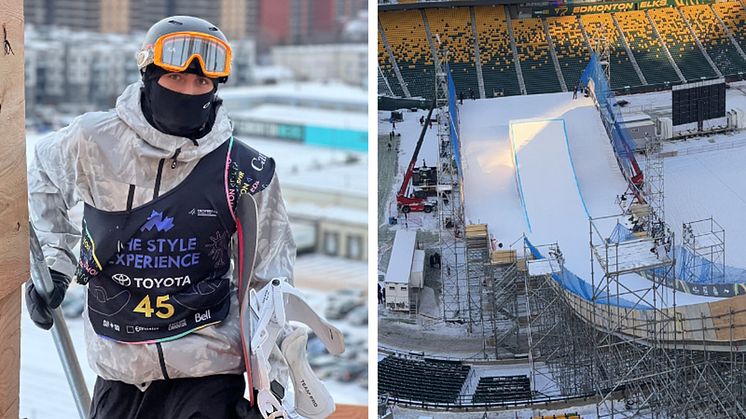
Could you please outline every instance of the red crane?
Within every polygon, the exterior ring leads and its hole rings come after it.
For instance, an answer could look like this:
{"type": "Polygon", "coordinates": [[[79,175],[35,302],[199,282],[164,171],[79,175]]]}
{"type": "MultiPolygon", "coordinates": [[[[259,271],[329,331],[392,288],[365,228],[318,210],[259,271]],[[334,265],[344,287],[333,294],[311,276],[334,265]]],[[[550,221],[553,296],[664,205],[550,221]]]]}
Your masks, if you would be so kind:
{"type": "Polygon", "coordinates": [[[432,115],[433,110],[435,107],[435,102],[433,102],[423,126],[409,165],[404,175],[403,182],[396,196],[398,209],[403,213],[416,212],[420,212],[431,213],[435,208],[435,204],[426,200],[428,199],[412,196],[406,196],[406,192],[409,187],[415,165],[432,115]]]}

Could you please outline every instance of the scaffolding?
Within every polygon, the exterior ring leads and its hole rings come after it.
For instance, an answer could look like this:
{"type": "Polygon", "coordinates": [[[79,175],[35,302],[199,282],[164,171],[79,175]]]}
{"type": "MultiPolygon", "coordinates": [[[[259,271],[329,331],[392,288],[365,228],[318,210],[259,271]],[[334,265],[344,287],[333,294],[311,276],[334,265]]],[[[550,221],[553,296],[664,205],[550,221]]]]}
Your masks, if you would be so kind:
{"type": "Polygon", "coordinates": [[[650,138],[646,138],[645,147],[645,173],[643,185],[643,195],[649,209],[650,213],[647,219],[646,229],[649,236],[655,240],[660,239],[660,237],[665,232],[661,229],[665,219],[664,178],[664,163],[661,151],[661,139],[657,136],[650,138]]]}
{"type": "Polygon", "coordinates": [[[616,200],[622,212],[614,216],[589,219],[590,298],[572,287],[572,274],[566,270],[557,244],[527,248],[531,244],[524,245],[524,259],[518,262],[525,286],[528,354],[535,394],[554,392],[564,396],[590,394],[597,399],[596,413],[599,418],[746,418],[746,302],[737,298],[677,306],[677,288],[663,286],[670,281],[717,283],[725,271],[725,230],[712,218],[683,223],[681,252],[676,251],[674,234],[665,222],[664,168],[659,138],[649,138],[645,145],[644,180],[626,143],[626,135],[617,125],[619,119],[614,116],[613,93],[604,91],[609,72],[590,69],[589,74],[596,82],[602,116],[610,114],[607,126],[620,166],[629,183],[628,190],[616,200]],[[680,264],[681,270],[675,272],[677,254],[688,255],[680,264]]]}
{"type": "Polygon", "coordinates": [[[580,321],[573,313],[552,275],[562,274],[564,267],[564,259],[557,243],[537,246],[537,250],[550,256],[542,259],[534,259],[524,239],[523,252],[523,261],[518,264],[520,276],[524,283],[525,300],[527,351],[533,393],[538,395],[552,396],[555,391],[564,396],[590,393],[592,389],[590,383],[583,380],[593,376],[592,371],[582,371],[593,366],[588,354],[593,342],[587,338],[588,333],[580,333],[581,328],[588,329],[588,325],[580,321]]]}
{"type": "Polygon", "coordinates": [[[485,327],[489,327],[488,332],[492,332],[485,342],[485,355],[490,350],[494,350],[494,359],[526,352],[526,346],[521,337],[520,330],[521,320],[519,310],[520,301],[519,288],[523,286],[515,250],[498,250],[490,251],[490,259],[488,263],[484,296],[485,327]]]}
{"type": "Polygon", "coordinates": [[[682,242],[681,279],[690,283],[719,283],[723,281],[725,274],[725,231],[711,216],[710,218],[684,223],[682,227],[682,242]]]}
{"type": "Polygon", "coordinates": [[[594,52],[599,56],[599,63],[607,80],[610,82],[611,78],[611,58],[610,60],[611,48],[606,31],[607,29],[604,25],[604,33],[598,32],[599,36],[593,39],[594,52]]]}
{"type": "Polygon", "coordinates": [[[594,391],[600,398],[597,407],[597,417],[626,418],[652,413],[648,400],[656,395],[658,389],[649,385],[654,381],[650,377],[658,376],[666,370],[664,359],[669,353],[660,346],[671,327],[675,327],[676,291],[669,296],[668,290],[663,284],[663,279],[669,276],[674,264],[672,252],[674,237],[670,229],[661,221],[651,217],[651,224],[656,225],[653,235],[613,237],[611,233],[626,215],[622,214],[615,216],[589,219],[591,282],[593,293],[589,322],[600,329],[594,338],[593,359],[599,370],[597,375],[592,378],[594,391]],[[644,275],[648,279],[639,286],[633,286],[635,282],[622,280],[624,275],[644,275]],[[625,403],[618,403],[619,393],[625,394],[625,403]]]}
{"type": "Polygon", "coordinates": [[[483,290],[486,290],[488,265],[490,260],[490,245],[488,229],[486,224],[469,224],[465,228],[467,282],[467,287],[466,291],[468,303],[468,313],[467,332],[474,333],[481,332],[484,341],[486,342],[484,318],[483,311],[483,290]]]}
{"type": "Polygon", "coordinates": [[[449,110],[448,75],[447,70],[448,50],[439,45],[436,67],[436,98],[439,151],[438,169],[439,239],[441,258],[441,274],[443,317],[445,322],[467,323],[469,316],[469,301],[464,292],[467,288],[466,275],[464,233],[463,198],[451,143],[450,126],[452,122],[449,110]]]}
{"type": "MultiPolygon", "coordinates": [[[[636,221],[643,222],[645,228],[633,233],[619,227],[632,215],[632,210],[615,216],[591,218],[589,224],[592,299],[583,298],[564,287],[561,282],[568,275],[557,243],[533,248],[545,257],[538,259],[527,249],[521,262],[526,298],[528,355],[534,393],[544,395],[573,395],[590,394],[597,398],[596,415],[600,418],[746,418],[746,349],[742,346],[746,337],[746,307],[737,301],[725,300],[721,303],[679,307],[676,301],[677,290],[663,286],[666,278],[674,277],[674,234],[662,220],[664,207],[651,198],[647,204],[638,207],[636,221]],[[638,275],[648,280],[640,287],[641,282],[624,280],[627,275],[638,275]]],[[[709,260],[721,261],[720,254],[724,247],[724,231],[712,218],[684,224],[683,247],[709,260]]],[[[651,183],[663,180],[648,171],[644,191],[663,191],[651,183]]]]}

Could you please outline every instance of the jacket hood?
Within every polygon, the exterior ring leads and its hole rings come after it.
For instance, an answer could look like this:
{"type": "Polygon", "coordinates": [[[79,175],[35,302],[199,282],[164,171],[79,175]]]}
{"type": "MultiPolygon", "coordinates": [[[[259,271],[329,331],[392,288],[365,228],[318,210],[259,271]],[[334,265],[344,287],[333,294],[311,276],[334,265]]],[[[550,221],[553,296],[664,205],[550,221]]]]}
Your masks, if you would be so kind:
{"type": "Polygon", "coordinates": [[[232,135],[232,124],[228,117],[227,112],[222,106],[218,108],[216,118],[211,131],[203,137],[197,140],[197,146],[188,138],[170,135],[160,132],[147,121],[141,109],[141,89],[143,85],[141,80],[128,86],[117,99],[115,109],[117,115],[128,127],[132,129],[141,141],[137,141],[134,145],[139,155],[144,157],[161,158],[172,158],[177,148],[181,149],[178,159],[182,161],[189,161],[198,159],[209,153],[218,147],[232,135]]]}

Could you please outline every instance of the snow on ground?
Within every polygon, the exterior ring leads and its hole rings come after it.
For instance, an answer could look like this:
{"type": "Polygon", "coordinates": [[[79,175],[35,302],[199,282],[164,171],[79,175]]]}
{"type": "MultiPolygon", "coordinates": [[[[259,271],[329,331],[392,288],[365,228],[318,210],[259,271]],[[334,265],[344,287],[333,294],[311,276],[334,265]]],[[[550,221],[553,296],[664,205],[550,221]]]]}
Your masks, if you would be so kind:
{"type": "MultiPolygon", "coordinates": [[[[541,95],[519,96],[466,102],[460,111],[464,177],[465,215],[470,223],[487,223],[491,232],[499,242],[509,245],[526,233],[535,245],[559,242],[569,270],[590,282],[587,215],[580,208],[583,202],[591,217],[613,215],[621,212],[615,203],[616,196],[625,192],[626,184],[617,165],[608,139],[592,101],[587,98],[572,99],[571,92],[541,95]],[[567,148],[563,145],[562,130],[550,124],[538,125],[539,129],[516,135],[525,135],[518,149],[518,164],[521,180],[517,178],[511,146],[511,121],[563,119],[567,136],[567,148]],[[531,196],[524,196],[532,222],[540,227],[530,231],[521,201],[520,189],[531,196]],[[541,147],[527,147],[533,141],[542,142],[541,147]],[[521,161],[530,162],[530,167],[521,167],[521,161]]],[[[677,293],[677,305],[690,304],[714,300],[710,298],[677,293]]],[[[646,280],[636,275],[626,275],[622,281],[633,289],[646,287],[646,280]]],[[[611,234],[612,223],[604,234],[611,234]]]]}
{"type": "MultiPolygon", "coordinates": [[[[455,413],[452,411],[429,411],[419,410],[397,406],[393,407],[394,417],[397,419],[442,419],[451,418],[457,415],[458,419],[530,419],[543,416],[548,417],[552,417],[552,415],[561,415],[565,413],[578,413],[583,419],[598,418],[595,404],[584,404],[576,406],[569,406],[565,408],[548,409],[536,407],[537,408],[515,409],[502,411],[478,412],[461,412],[455,413]]],[[[651,416],[644,415],[636,417],[639,419],[646,419],[651,416]]],[[[606,410],[602,409],[601,414],[607,414],[606,410]]]]}
{"type": "Polygon", "coordinates": [[[744,268],[746,264],[746,181],[746,147],[712,152],[668,158],[664,161],[666,199],[665,203],[666,219],[680,237],[682,223],[703,219],[712,216],[725,230],[726,265],[744,268]]]}
{"type": "MultiPolygon", "coordinates": [[[[726,264],[735,267],[746,268],[746,223],[743,218],[746,213],[746,170],[746,130],[734,133],[713,135],[704,137],[664,143],[663,151],[674,155],[664,159],[665,181],[665,203],[666,219],[680,238],[682,223],[712,217],[726,230],[726,264]]],[[[625,96],[620,98],[630,103],[624,108],[632,111],[638,110],[652,114],[671,116],[671,91],[625,96]]],[[[726,90],[726,111],[737,107],[746,111],[746,82],[730,83],[731,88],[726,90]]],[[[716,124],[722,124],[722,120],[714,120],[716,124]]]]}
{"type": "MultiPolygon", "coordinates": [[[[378,132],[382,134],[390,133],[392,129],[399,135],[398,164],[396,173],[390,194],[390,198],[386,200],[388,206],[384,210],[382,222],[386,222],[390,217],[399,215],[396,204],[396,195],[402,184],[404,174],[409,164],[422,128],[419,122],[420,117],[427,116],[428,110],[419,110],[412,112],[406,109],[400,109],[403,116],[403,122],[397,122],[395,130],[389,120],[390,112],[379,112],[378,119],[378,132]]],[[[438,150],[437,123],[433,122],[432,128],[428,128],[415,166],[418,167],[423,165],[423,161],[429,166],[435,166],[438,161],[438,150]]],[[[399,216],[399,224],[391,228],[411,228],[435,231],[438,227],[438,214],[434,212],[430,214],[420,213],[409,213],[406,218],[399,216]]],[[[434,111],[431,119],[436,119],[436,112],[434,111]]],[[[395,146],[396,142],[391,145],[395,146]]]]}

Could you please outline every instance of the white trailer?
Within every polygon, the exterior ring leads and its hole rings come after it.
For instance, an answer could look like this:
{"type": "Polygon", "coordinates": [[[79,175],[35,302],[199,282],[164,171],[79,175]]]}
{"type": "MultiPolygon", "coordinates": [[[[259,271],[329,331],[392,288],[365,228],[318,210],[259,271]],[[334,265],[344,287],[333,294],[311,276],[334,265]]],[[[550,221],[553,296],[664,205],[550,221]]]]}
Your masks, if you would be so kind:
{"type": "Polygon", "coordinates": [[[416,247],[416,231],[404,230],[398,230],[396,233],[384,282],[385,287],[386,307],[389,309],[399,311],[409,311],[410,301],[410,284],[416,247]]]}

